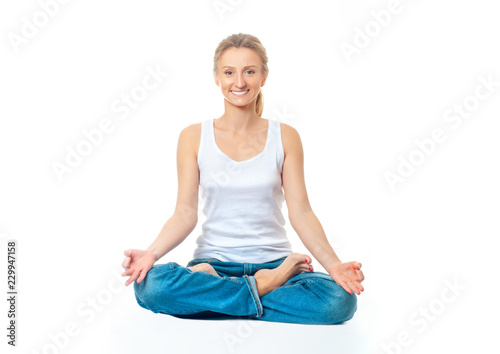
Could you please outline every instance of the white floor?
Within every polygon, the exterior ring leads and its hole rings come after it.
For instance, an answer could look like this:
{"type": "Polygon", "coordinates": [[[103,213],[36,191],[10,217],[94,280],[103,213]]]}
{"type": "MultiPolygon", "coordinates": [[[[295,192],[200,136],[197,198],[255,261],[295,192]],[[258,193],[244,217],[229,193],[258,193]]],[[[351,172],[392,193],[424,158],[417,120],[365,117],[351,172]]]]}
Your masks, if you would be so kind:
{"type": "Polygon", "coordinates": [[[186,353],[280,353],[369,353],[368,347],[370,343],[365,324],[361,326],[364,316],[355,316],[352,320],[340,325],[327,326],[319,325],[307,325],[236,319],[206,320],[179,319],[172,316],[152,313],[130,303],[130,292],[122,297],[122,306],[113,307],[109,320],[109,335],[107,339],[110,353],[154,353],[167,352],[179,354],[186,353]]]}

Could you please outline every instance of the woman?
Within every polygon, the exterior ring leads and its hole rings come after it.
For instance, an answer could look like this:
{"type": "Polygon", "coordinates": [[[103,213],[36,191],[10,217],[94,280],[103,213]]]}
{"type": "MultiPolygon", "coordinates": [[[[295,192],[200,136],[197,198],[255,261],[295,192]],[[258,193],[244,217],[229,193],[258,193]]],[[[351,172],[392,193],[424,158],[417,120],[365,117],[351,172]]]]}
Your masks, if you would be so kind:
{"type": "Polygon", "coordinates": [[[360,262],[341,262],[330,245],[309,203],[304,180],[302,146],[298,131],[286,124],[262,118],[263,100],[261,89],[268,75],[266,50],[255,36],[240,33],[229,36],[220,43],[215,51],[213,72],[216,85],[220,87],[225,99],[225,112],[221,117],[188,126],[180,133],[177,153],[178,193],[175,211],[152,244],[145,250],[130,249],[125,251],[123,276],[131,276],[126,282],[127,286],[136,280],[134,286],[136,299],[139,305],[156,313],[162,313],[181,318],[243,317],[269,321],[311,324],[332,324],[341,323],[352,318],[357,307],[357,297],[364,289],[361,283],[364,279],[360,262]],[[191,261],[184,267],[174,262],[152,266],[155,262],[182,242],[196,226],[198,219],[198,195],[199,185],[203,189],[205,221],[191,261]],[[285,223],[281,210],[283,199],[287,204],[289,220],[302,242],[328,273],[314,272],[308,255],[293,252],[283,227],[285,223]]]}

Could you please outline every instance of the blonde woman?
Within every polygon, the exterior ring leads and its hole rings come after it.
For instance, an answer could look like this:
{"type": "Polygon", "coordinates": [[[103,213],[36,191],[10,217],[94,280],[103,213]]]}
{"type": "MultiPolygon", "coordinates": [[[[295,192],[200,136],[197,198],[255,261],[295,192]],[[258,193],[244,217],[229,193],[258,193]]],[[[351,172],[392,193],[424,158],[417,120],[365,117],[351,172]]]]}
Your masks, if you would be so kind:
{"type": "Polygon", "coordinates": [[[364,279],[360,262],[341,262],[327,240],[324,232],[309,203],[304,178],[302,145],[298,132],[290,125],[261,117],[263,110],[263,98],[261,90],[268,76],[267,55],[265,49],[255,36],[240,33],[232,35],[220,42],[215,52],[213,72],[216,85],[220,88],[224,97],[224,114],[215,120],[211,118],[188,126],[180,132],[177,152],[178,186],[177,204],[174,213],[166,223],[158,236],[146,250],[130,249],[125,251],[123,276],[129,276],[126,286],[134,282],[135,297],[140,306],[151,311],[181,318],[211,318],[230,317],[305,324],[337,324],[351,319],[357,308],[357,297],[364,289],[361,283],[364,279]],[[186,239],[197,224],[199,186],[203,192],[205,221],[196,242],[193,258],[185,267],[173,262],[154,265],[158,260],[186,239]],[[285,220],[281,211],[282,201],[286,201],[290,223],[305,246],[328,273],[314,272],[311,256],[294,252],[284,230],[285,220]]]}

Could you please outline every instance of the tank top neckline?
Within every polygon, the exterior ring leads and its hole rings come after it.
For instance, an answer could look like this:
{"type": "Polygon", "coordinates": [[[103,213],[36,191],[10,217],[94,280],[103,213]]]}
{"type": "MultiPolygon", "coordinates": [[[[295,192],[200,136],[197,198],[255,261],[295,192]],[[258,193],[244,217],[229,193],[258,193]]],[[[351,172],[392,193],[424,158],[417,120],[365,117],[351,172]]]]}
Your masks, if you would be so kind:
{"type": "Polygon", "coordinates": [[[213,118],[211,122],[211,132],[212,140],[217,150],[220,154],[224,156],[232,162],[237,164],[244,163],[252,161],[262,155],[267,151],[270,139],[271,129],[270,124],[271,126],[271,120],[267,119],[268,121],[267,134],[266,138],[266,142],[263,150],[258,154],[249,159],[241,161],[236,161],[234,160],[221,150],[217,144],[215,137],[215,119],[217,118],[213,118]]]}

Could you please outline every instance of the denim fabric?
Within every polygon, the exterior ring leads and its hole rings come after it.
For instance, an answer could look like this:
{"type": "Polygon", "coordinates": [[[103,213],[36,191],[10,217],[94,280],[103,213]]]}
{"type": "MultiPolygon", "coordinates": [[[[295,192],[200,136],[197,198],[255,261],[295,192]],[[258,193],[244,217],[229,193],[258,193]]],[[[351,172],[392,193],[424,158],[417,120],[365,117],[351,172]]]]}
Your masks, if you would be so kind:
{"type": "Polygon", "coordinates": [[[307,324],[337,324],[351,319],[357,308],[357,294],[350,294],[334,282],[329,275],[321,272],[303,272],[291,278],[282,286],[259,298],[254,274],[261,269],[272,269],[277,267],[287,258],[284,257],[267,263],[245,263],[227,262],[214,258],[194,258],[185,267],[174,262],[153,266],[141,283],[134,282],[135,297],[140,306],[153,312],[171,315],[178,318],[201,319],[252,319],[268,321],[307,324]],[[220,277],[204,272],[191,270],[187,268],[200,263],[209,263],[216,271],[220,277]]]}

